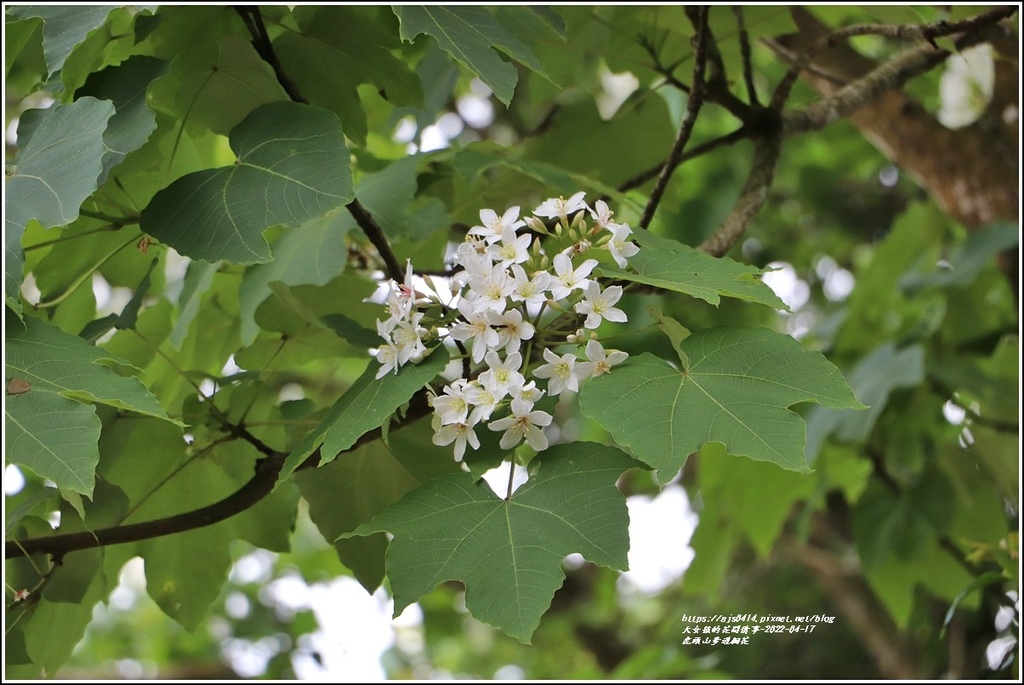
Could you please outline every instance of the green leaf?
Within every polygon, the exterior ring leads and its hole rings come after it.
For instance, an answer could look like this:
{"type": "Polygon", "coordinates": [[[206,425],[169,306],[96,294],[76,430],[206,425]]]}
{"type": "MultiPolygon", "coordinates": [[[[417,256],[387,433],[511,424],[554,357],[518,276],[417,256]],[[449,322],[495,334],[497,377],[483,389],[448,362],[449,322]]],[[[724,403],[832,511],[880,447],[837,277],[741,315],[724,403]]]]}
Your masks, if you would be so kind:
{"type": "Polygon", "coordinates": [[[90,76],[82,88],[76,93],[76,97],[91,96],[99,100],[108,100],[112,102],[116,111],[109,121],[103,139],[108,151],[103,159],[103,169],[96,183],[102,184],[112,168],[118,164],[131,152],[141,147],[156,128],[156,115],[147,107],[146,96],[150,83],[165,72],[168,66],[166,62],[145,56],[135,56],[115,67],[109,67],[90,76]]]}
{"type": "MultiPolygon", "coordinates": [[[[376,534],[367,538],[338,539],[341,535],[352,531],[360,525],[367,522],[421,483],[381,441],[375,441],[322,467],[297,473],[296,479],[303,496],[310,503],[310,516],[326,540],[332,542],[341,560],[369,592],[373,592],[384,579],[384,555],[387,544],[383,534],[376,534]]],[[[448,458],[449,471],[455,468],[455,462],[448,458]]]]}
{"type": "Polygon", "coordinates": [[[39,17],[43,19],[43,45],[49,75],[59,71],[74,48],[86,39],[92,31],[103,25],[109,13],[115,8],[111,6],[94,6],[88,5],[48,6],[26,6],[7,8],[6,13],[20,18],[39,17]]]}
{"type": "Polygon", "coordinates": [[[689,367],[689,360],[682,348],[682,343],[691,333],[688,329],[675,319],[664,314],[659,306],[655,305],[648,306],[648,311],[652,318],[656,321],[658,326],[669,339],[671,341],[673,349],[677,354],[682,365],[685,368],[689,367]]]}
{"type": "Polygon", "coordinates": [[[849,375],[848,381],[856,396],[869,407],[866,412],[847,409],[836,411],[815,407],[807,414],[807,463],[813,464],[824,440],[834,432],[838,440],[845,442],[858,442],[866,440],[886,405],[890,394],[897,388],[917,386],[924,379],[924,349],[918,344],[899,350],[891,343],[886,343],[864,358],[849,375]]]}
{"type": "Polygon", "coordinates": [[[543,67],[527,46],[495,20],[485,8],[465,5],[441,6],[421,6],[401,5],[393,9],[399,18],[402,39],[411,43],[421,32],[432,36],[446,52],[479,75],[505,106],[510,103],[518,77],[514,66],[501,59],[492,47],[499,48],[510,57],[540,74],[545,75],[543,67]]]}
{"type": "Polygon", "coordinates": [[[715,258],[676,241],[658,236],[641,228],[636,228],[633,235],[641,249],[630,261],[630,265],[637,273],[610,268],[602,268],[603,275],[612,278],[642,283],[690,295],[717,306],[722,296],[765,304],[774,308],[788,311],[788,306],[758,277],[764,272],[756,267],[741,264],[725,257],[715,258]]]}
{"type": "Polygon", "coordinates": [[[5,374],[8,384],[5,408],[5,426],[9,461],[27,466],[40,476],[53,480],[59,487],[88,495],[92,492],[95,468],[99,457],[96,445],[101,428],[93,407],[81,402],[96,402],[154,417],[170,420],[156,399],[138,379],[123,377],[96,362],[107,360],[123,363],[77,337],[65,334],[54,326],[30,317],[25,319],[25,329],[15,325],[8,326],[5,374]]]}
{"type": "Polygon", "coordinates": [[[270,226],[280,224],[295,226],[349,202],[354,197],[348,151],[336,115],[321,109],[300,104],[280,102],[267,104],[254,111],[232,131],[229,141],[239,160],[232,166],[188,174],[157,194],[142,213],[142,229],[188,256],[209,261],[223,260],[244,264],[269,261],[271,253],[262,233],[270,226]]]}
{"type": "Polygon", "coordinates": [[[365,16],[365,9],[341,6],[298,7],[294,14],[302,32],[284,32],[273,43],[287,73],[294,77],[300,90],[310,103],[336,112],[340,117],[347,135],[359,145],[365,145],[367,130],[366,114],[356,87],[362,83],[373,83],[384,98],[396,105],[420,106],[423,102],[423,93],[419,79],[406,63],[389,52],[400,47],[400,42],[391,31],[373,17],[365,16]]]}
{"type": "Polygon", "coordinates": [[[97,188],[97,180],[103,169],[102,161],[107,151],[103,136],[115,109],[111,103],[87,97],[66,105],[59,104],[37,114],[26,113],[20,121],[32,127],[31,137],[21,143],[15,173],[7,178],[5,192],[5,293],[8,301],[16,301],[21,282],[24,257],[20,243],[21,237],[29,221],[35,219],[46,228],[66,225],[77,219],[80,206],[97,188]]]}
{"type": "Polygon", "coordinates": [[[365,433],[379,427],[403,404],[441,372],[451,359],[444,349],[435,350],[419,363],[404,365],[398,374],[391,373],[378,380],[375,377],[381,367],[373,360],[360,377],[341,397],[318,427],[308,435],[300,446],[288,456],[282,471],[282,479],[293,471],[322,444],[321,466],[334,460],[338,453],[348,449],[365,433]]]}
{"type": "Polygon", "coordinates": [[[636,463],[616,449],[591,443],[556,445],[538,456],[536,473],[507,501],[496,496],[485,483],[463,473],[442,476],[409,493],[402,500],[343,538],[387,531],[395,536],[387,551],[387,569],[395,599],[395,615],[445,580],[458,580],[466,585],[466,606],[473,615],[527,644],[565,576],[560,563],[567,554],[578,552],[595,564],[623,570],[627,567],[628,519],[624,497],[615,488],[615,480],[636,463]]]}
{"type": "MultiPolygon", "coordinates": [[[[268,63],[261,58],[249,41],[239,35],[227,35],[219,38],[216,43],[210,40],[186,47],[182,53],[174,59],[170,74],[155,83],[152,96],[154,108],[173,114],[185,125],[203,127],[220,134],[227,134],[247,116],[262,105],[287,100],[287,96],[268,63]]],[[[215,27],[219,18],[210,17],[206,19],[215,27]]],[[[182,32],[193,33],[207,29],[190,28],[182,32]]],[[[194,20],[203,18],[192,12],[187,14],[194,20]]],[[[229,8],[220,8],[221,12],[229,8]]]]}
{"type": "Polygon", "coordinates": [[[813,401],[828,407],[860,407],[839,371],[819,353],[807,349],[791,337],[765,329],[718,327],[694,333],[679,345],[691,364],[681,370],[647,352],[586,383],[580,394],[581,410],[609,430],[616,441],[659,472],[661,483],[672,478],[690,454],[708,442],[721,442],[730,454],[773,463],[788,470],[808,472],[804,456],[804,419],[786,408],[800,402],[813,401]]]}

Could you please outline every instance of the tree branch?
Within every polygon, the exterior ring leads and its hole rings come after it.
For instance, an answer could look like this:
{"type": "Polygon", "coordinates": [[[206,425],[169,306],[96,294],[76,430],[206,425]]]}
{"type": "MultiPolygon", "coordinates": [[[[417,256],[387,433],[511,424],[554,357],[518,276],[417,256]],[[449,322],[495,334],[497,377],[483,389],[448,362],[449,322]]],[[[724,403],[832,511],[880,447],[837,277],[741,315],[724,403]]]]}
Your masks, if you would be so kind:
{"type": "Polygon", "coordinates": [[[696,22],[695,62],[693,71],[692,90],[688,98],[679,133],[668,158],[662,168],[657,181],[639,222],[640,227],[648,227],[664,193],[674,170],[678,165],[685,146],[691,135],[703,101],[704,89],[703,83],[707,52],[706,45],[708,7],[696,8],[699,16],[696,22]]]}
{"type": "MultiPolygon", "coordinates": [[[[223,521],[252,507],[274,490],[282,468],[288,455],[271,449],[257,439],[243,427],[237,427],[237,432],[232,432],[268,455],[257,462],[255,475],[237,491],[218,501],[199,509],[160,519],[87,531],[4,542],[6,559],[37,554],[51,554],[58,559],[71,552],[151,539],[204,527],[223,521]]],[[[424,390],[414,396],[404,417],[389,428],[394,432],[426,416],[430,411],[424,390]]],[[[350,448],[338,454],[349,453],[368,443],[380,438],[383,429],[377,428],[364,434],[350,448]]],[[[317,448],[296,470],[319,467],[322,457],[321,448],[317,448]]]]}
{"type": "Polygon", "coordinates": [[[781,152],[781,135],[777,131],[754,139],[754,153],[751,170],[738,199],[724,221],[720,225],[709,237],[702,242],[698,249],[713,256],[720,257],[724,255],[739,241],[751,219],[760,211],[767,199],[774,176],[775,167],[781,152]]]}
{"type": "MultiPolygon", "coordinates": [[[[252,37],[252,44],[262,59],[273,68],[278,82],[293,101],[305,104],[310,103],[301,93],[296,84],[286,73],[274,49],[258,6],[238,6],[234,9],[244,21],[252,37]]],[[[400,265],[382,229],[369,212],[361,204],[358,199],[353,199],[346,207],[357,223],[377,250],[385,264],[389,277],[399,282],[404,280],[404,270],[400,265]]]]}
{"type": "Polygon", "coordinates": [[[744,79],[747,91],[749,103],[756,107],[760,105],[754,81],[753,75],[750,43],[743,16],[743,10],[741,6],[731,6],[736,19],[738,28],[744,79]]]}
{"type": "MultiPolygon", "coordinates": [[[[912,78],[928,71],[944,61],[950,53],[928,44],[912,49],[880,65],[861,78],[840,89],[832,95],[811,105],[802,111],[788,112],[783,115],[783,133],[788,136],[821,129],[838,120],[848,116],[860,107],[878,97],[881,93],[900,87],[912,78]]],[[[958,50],[982,43],[1001,34],[997,25],[987,24],[977,30],[960,37],[954,42],[958,50]]]]}

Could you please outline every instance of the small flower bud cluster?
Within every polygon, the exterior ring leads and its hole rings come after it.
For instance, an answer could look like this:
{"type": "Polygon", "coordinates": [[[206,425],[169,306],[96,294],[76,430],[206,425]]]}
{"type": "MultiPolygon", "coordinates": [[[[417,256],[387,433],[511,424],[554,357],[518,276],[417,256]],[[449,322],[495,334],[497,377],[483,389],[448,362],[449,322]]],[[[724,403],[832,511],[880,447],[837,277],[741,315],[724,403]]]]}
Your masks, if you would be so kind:
{"type": "MultiPolygon", "coordinates": [[[[442,305],[445,313],[432,330],[458,344],[468,357],[462,367],[467,373],[476,364],[476,370],[445,385],[441,394],[432,396],[434,443],[441,446],[454,444],[455,460],[462,461],[467,445],[478,450],[480,443],[475,428],[484,423],[491,431],[503,431],[499,446],[510,450],[524,441],[537,452],[546,448],[549,442],[541,429],[551,423],[552,415],[534,408],[540,397],[578,390],[581,381],[607,372],[627,357],[625,352],[605,349],[592,333],[603,321],[626,322],[626,314],[615,306],[622,295],[621,286],[602,287],[589,277],[599,261],[580,256],[595,249],[606,249],[621,269],[640,248],[628,240],[632,232],[628,225],[611,222],[612,213],[602,200],[589,208],[581,191],[570,197],[545,200],[526,220],[519,219],[520,207],[511,207],[501,216],[489,209],[480,210],[481,225],[472,227],[455,254],[452,280],[458,295],[442,305]],[[558,355],[551,348],[568,343],[584,349],[585,361],[574,352],[558,355]],[[583,328],[567,331],[557,328],[574,314],[584,318],[583,328]],[[532,345],[542,346],[544,363],[529,371],[532,345]],[[544,248],[529,231],[547,236],[544,248]],[[551,232],[542,218],[555,221],[551,232]],[[547,249],[563,247],[549,257],[547,249]],[[492,420],[496,411],[508,414],[492,420]]],[[[429,334],[417,305],[431,302],[415,291],[410,264],[403,284],[393,283],[387,301],[388,319],[376,323],[383,342],[376,356],[381,365],[377,379],[423,357],[429,334]]]]}

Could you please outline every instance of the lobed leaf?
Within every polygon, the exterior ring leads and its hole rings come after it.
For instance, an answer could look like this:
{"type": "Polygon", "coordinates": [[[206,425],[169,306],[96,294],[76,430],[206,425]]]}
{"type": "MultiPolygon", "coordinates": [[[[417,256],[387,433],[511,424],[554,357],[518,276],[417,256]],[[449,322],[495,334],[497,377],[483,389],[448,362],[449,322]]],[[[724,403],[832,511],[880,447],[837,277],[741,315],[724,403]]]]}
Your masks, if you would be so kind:
{"type": "Polygon", "coordinates": [[[388,531],[395,536],[387,551],[387,569],[395,599],[395,615],[445,580],[459,580],[466,585],[466,606],[474,616],[527,644],[564,577],[560,562],[566,556],[577,551],[596,564],[622,570],[627,567],[628,521],[625,499],[614,486],[620,474],[637,464],[615,448],[582,442],[555,446],[537,456],[538,471],[508,500],[497,497],[486,484],[463,472],[433,479],[341,539],[388,531]]]}
{"type": "Polygon", "coordinates": [[[446,52],[479,75],[505,106],[510,103],[518,77],[514,66],[501,59],[492,47],[498,47],[512,58],[544,76],[544,69],[528,47],[504,27],[484,8],[465,5],[439,6],[422,6],[402,5],[393,8],[399,19],[402,39],[410,42],[419,34],[426,33],[434,38],[446,52]]]}
{"type": "Polygon", "coordinates": [[[813,401],[828,407],[847,408],[861,407],[837,369],[818,352],[808,350],[792,337],[765,329],[718,327],[694,333],[678,345],[690,365],[679,369],[648,352],[631,358],[608,374],[593,379],[582,388],[580,399],[582,411],[605,427],[620,445],[629,448],[636,457],[658,470],[660,482],[667,482],[681,468],[688,455],[709,442],[721,442],[730,454],[771,462],[785,469],[808,472],[804,454],[805,428],[803,418],[786,408],[798,402],[813,401]]]}

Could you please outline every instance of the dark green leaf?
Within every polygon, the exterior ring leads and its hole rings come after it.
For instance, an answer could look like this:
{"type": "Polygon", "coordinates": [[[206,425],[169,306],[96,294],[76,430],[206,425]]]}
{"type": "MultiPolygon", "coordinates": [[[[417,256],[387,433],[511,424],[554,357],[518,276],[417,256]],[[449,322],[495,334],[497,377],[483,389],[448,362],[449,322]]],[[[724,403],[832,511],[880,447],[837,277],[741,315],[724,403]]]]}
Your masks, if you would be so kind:
{"type": "Polygon", "coordinates": [[[445,580],[458,580],[466,585],[466,606],[475,616],[527,644],[565,576],[560,565],[566,555],[577,551],[596,564],[623,570],[627,565],[628,517],[623,496],[614,487],[617,478],[636,463],[614,448],[588,443],[555,446],[538,455],[536,473],[507,501],[496,496],[486,484],[464,473],[442,476],[409,493],[402,500],[343,538],[386,531],[396,535],[387,552],[387,568],[395,598],[395,615],[445,580]]]}
{"type": "Polygon", "coordinates": [[[516,70],[512,65],[502,60],[492,48],[499,48],[513,59],[543,75],[544,69],[527,46],[495,20],[485,8],[464,5],[444,6],[421,6],[401,5],[394,8],[401,23],[401,38],[410,42],[422,32],[432,36],[446,52],[477,74],[494,92],[500,101],[508,105],[511,100],[517,80],[516,70]]]}
{"type": "Polygon", "coordinates": [[[212,261],[221,259],[242,264],[270,261],[271,253],[262,233],[270,226],[280,224],[295,226],[349,202],[353,196],[349,156],[337,117],[324,109],[284,102],[267,104],[254,111],[231,132],[231,144],[239,159],[233,166],[189,174],[156,195],[142,214],[142,229],[190,257],[212,261]]]}
{"type": "Polygon", "coordinates": [[[768,305],[777,309],[789,310],[785,303],[758,277],[763,273],[761,269],[741,264],[725,257],[715,258],[676,241],[664,238],[639,228],[633,232],[641,251],[629,259],[629,264],[637,273],[611,268],[603,268],[604,275],[611,278],[643,283],[694,296],[715,305],[725,296],[768,305]]]}

